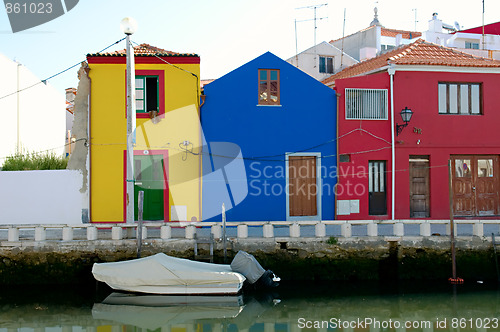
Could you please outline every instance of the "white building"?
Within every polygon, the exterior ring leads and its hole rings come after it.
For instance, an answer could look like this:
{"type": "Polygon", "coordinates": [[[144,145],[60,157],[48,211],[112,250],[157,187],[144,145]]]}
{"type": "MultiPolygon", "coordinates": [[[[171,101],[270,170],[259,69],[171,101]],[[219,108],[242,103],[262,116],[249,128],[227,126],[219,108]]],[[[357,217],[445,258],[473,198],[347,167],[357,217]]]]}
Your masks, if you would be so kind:
{"type": "Polygon", "coordinates": [[[438,14],[434,12],[432,19],[429,21],[428,30],[423,33],[423,38],[427,41],[443,46],[454,48],[473,55],[500,60],[500,22],[489,24],[484,26],[484,39],[483,36],[483,28],[482,26],[464,30],[460,30],[460,25],[456,22],[452,25],[444,23],[438,18],[438,14]]]}
{"type": "Polygon", "coordinates": [[[322,42],[286,60],[286,61],[300,69],[316,79],[320,81],[345,68],[359,62],[347,54],[343,54],[341,50],[334,46],[326,42],[322,42]]]}
{"type": "Polygon", "coordinates": [[[49,150],[59,155],[64,151],[66,124],[65,97],[63,92],[58,91],[48,83],[44,83],[24,66],[0,54],[0,100],[1,119],[0,124],[0,168],[6,157],[19,152],[37,152],[49,150]]]}
{"type": "Polygon", "coordinates": [[[382,26],[378,19],[377,8],[375,8],[374,20],[371,22],[369,27],[345,37],[330,41],[330,44],[340,49],[358,61],[363,61],[374,57],[380,54],[393,49],[401,45],[406,45],[412,43],[423,35],[419,32],[393,29],[389,29],[382,26]]]}

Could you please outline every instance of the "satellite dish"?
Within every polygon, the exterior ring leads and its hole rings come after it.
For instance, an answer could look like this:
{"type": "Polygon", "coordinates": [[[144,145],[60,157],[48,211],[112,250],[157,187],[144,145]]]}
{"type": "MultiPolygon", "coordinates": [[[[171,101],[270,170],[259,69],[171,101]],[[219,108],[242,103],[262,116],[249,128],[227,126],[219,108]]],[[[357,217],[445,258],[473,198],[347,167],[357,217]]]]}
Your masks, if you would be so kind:
{"type": "Polygon", "coordinates": [[[456,20],[454,23],[455,30],[456,29],[458,31],[460,31],[461,30],[460,25],[456,20]]]}

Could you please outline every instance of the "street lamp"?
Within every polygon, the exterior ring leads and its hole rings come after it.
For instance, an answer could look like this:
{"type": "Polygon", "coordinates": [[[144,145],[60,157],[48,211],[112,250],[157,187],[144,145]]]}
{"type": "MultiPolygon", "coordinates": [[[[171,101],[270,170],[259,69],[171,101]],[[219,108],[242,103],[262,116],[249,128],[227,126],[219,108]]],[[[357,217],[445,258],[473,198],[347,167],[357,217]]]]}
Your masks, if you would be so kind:
{"type": "Polygon", "coordinates": [[[405,123],[401,125],[396,124],[396,135],[398,136],[402,131],[408,124],[410,121],[413,114],[413,112],[412,110],[405,107],[400,113],[402,120],[405,123]]]}
{"type": "Polygon", "coordinates": [[[121,30],[126,34],[126,53],[127,105],[127,163],[126,186],[126,223],[134,223],[134,164],[133,160],[134,156],[133,149],[135,145],[136,141],[135,133],[136,125],[135,87],[135,65],[133,49],[131,44],[130,37],[137,29],[137,23],[132,17],[126,17],[121,21],[120,26],[121,30]]]}

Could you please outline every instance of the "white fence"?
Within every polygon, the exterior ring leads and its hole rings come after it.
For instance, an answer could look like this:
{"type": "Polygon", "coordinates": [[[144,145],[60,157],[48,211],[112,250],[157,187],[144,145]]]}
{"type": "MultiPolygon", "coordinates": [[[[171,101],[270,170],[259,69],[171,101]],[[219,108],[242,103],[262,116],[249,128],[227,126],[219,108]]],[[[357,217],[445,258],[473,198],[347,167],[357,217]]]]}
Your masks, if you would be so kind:
{"type": "MultiPolygon", "coordinates": [[[[420,220],[370,221],[328,221],[316,222],[312,221],[292,222],[226,222],[226,236],[239,239],[252,238],[256,239],[287,238],[293,239],[306,238],[324,238],[329,237],[352,238],[395,237],[401,238],[414,236],[425,237],[450,235],[449,220],[420,220]]],[[[34,225],[0,225],[0,241],[12,242],[27,241],[75,241],[120,240],[137,238],[138,230],[137,224],[120,224],[56,224],[34,225]]],[[[223,227],[221,222],[199,222],[195,223],[181,222],[170,222],[166,223],[143,223],[142,238],[151,240],[188,239],[195,239],[195,233],[199,237],[213,235],[215,239],[222,239],[223,227]]],[[[500,229],[500,220],[456,220],[454,229],[456,237],[473,236],[490,239],[492,233],[498,236],[500,229]]]]}

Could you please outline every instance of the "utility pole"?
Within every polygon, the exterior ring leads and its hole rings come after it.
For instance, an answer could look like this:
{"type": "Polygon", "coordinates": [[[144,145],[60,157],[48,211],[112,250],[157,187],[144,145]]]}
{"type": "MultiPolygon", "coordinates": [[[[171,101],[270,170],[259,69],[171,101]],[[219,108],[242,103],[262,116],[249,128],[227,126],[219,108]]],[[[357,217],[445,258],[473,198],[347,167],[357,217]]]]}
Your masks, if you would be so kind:
{"type": "Polygon", "coordinates": [[[16,95],[17,99],[17,137],[16,148],[16,152],[18,155],[21,154],[20,135],[20,71],[21,63],[20,63],[16,61],[17,65],[17,91],[16,95]]]}
{"type": "Polygon", "coordinates": [[[127,160],[126,189],[126,223],[134,223],[134,197],[134,161],[133,163],[134,154],[133,150],[135,143],[136,116],[135,93],[135,66],[134,51],[129,37],[134,33],[137,28],[137,24],[134,19],[128,17],[121,20],[121,26],[122,30],[126,35],[126,44],[127,96],[127,160]]]}

